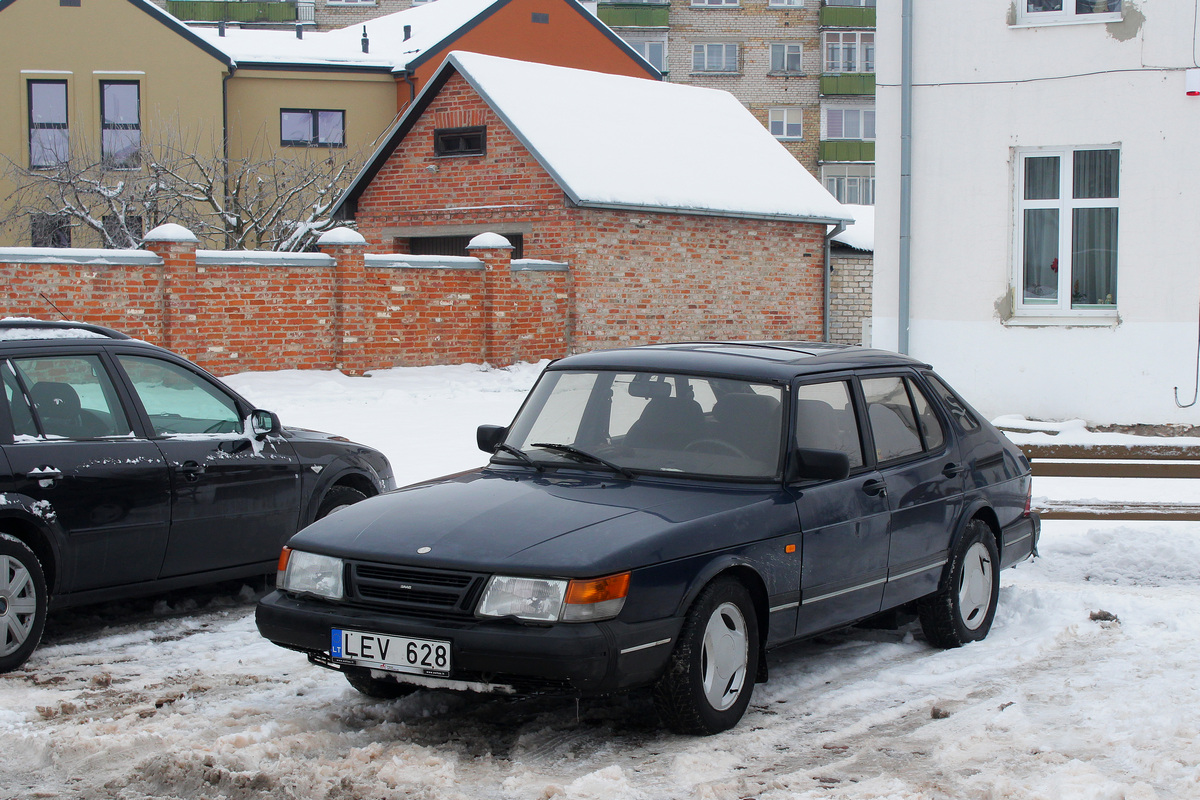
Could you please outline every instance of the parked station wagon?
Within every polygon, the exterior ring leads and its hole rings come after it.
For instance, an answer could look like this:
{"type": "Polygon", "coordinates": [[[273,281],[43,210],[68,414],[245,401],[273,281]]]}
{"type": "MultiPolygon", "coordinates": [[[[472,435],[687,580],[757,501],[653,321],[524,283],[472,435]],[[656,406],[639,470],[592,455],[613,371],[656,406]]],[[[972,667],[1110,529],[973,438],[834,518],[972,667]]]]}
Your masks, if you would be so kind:
{"type": "Polygon", "coordinates": [[[171,352],[103,327],[75,323],[9,319],[0,322],[0,521],[0,672],[16,669],[29,658],[41,637],[48,609],[155,593],[187,586],[273,573],[282,543],[308,522],[395,486],[391,466],[379,451],[327,434],[282,427],[276,414],[257,409],[211,375],[171,352]]]}
{"type": "Polygon", "coordinates": [[[914,611],[930,644],[949,649],[986,637],[997,607],[999,570],[1034,555],[1041,523],[1030,507],[1031,469],[1024,455],[920,361],[883,351],[796,342],[658,344],[561,358],[547,367],[510,426],[480,426],[477,443],[492,459],[482,468],[384,494],[317,522],[293,537],[281,555],[277,590],[260,601],[256,618],[261,635],[344,674],[353,687],[373,697],[397,697],[421,687],[595,695],[651,686],[662,721],[678,732],[707,734],[733,727],[745,712],[755,683],[767,680],[766,649],[898,609],[914,611]]]}

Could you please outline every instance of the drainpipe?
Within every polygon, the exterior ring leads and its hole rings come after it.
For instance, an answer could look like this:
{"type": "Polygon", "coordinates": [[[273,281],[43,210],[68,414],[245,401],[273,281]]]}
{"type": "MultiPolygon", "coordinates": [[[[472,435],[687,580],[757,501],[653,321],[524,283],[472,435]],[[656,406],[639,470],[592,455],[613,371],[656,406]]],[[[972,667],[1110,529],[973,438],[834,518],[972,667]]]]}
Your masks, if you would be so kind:
{"type": "Polygon", "coordinates": [[[838,222],[834,228],[825,234],[824,241],[824,280],[822,341],[828,343],[830,339],[830,323],[829,319],[831,304],[831,277],[832,273],[831,258],[831,240],[845,230],[847,226],[845,222],[838,222]]]}
{"type": "Polygon", "coordinates": [[[909,353],[911,237],[911,163],[913,68],[913,0],[902,0],[901,101],[900,205],[898,315],[898,352],[905,354],[909,353]]]}
{"type": "MultiPolygon", "coordinates": [[[[225,207],[228,208],[228,200],[230,195],[228,170],[230,155],[229,115],[229,96],[228,85],[237,68],[236,64],[231,64],[227,73],[222,80],[222,129],[221,133],[222,143],[222,177],[225,207]]],[[[230,250],[232,243],[227,230],[225,236],[225,248],[230,250]]]]}

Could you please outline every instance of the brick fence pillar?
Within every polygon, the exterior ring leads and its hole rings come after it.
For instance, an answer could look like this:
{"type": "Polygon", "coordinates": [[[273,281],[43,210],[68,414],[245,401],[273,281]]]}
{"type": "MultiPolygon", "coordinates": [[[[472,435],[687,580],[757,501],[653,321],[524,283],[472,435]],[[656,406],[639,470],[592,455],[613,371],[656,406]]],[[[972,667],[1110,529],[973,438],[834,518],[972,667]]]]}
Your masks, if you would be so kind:
{"type": "Polygon", "coordinates": [[[322,234],[317,242],[319,250],[335,259],[334,298],[334,350],[335,368],[351,375],[357,375],[370,368],[369,353],[372,348],[371,333],[368,327],[368,308],[371,301],[368,290],[365,266],[366,239],[356,231],[346,228],[336,228],[322,234]]]}
{"type": "Polygon", "coordinates": [[[145,235],[144,247],[163,259],[162,333],[161,342],[163,346],[194,360],[200,356],[203,349],[202,335],[197,326],[199,280],[196,267],[196,253],[199,241],[195,234],[183,226],[173,223],[167,223],[154,228],[145,235]]]}
{"type": "Polygon", "coordinates": [[[485,267],[483,308],[484,314],[484,361],[493,366],[509,366],[517,361],[518,344],[514,328],[516,321],[514,317],[517,307],[517,291],[511,267],[512,244],[504,237],[494,233],[486,233],[473,237],[467,248],[469,253],[483,262],[485,267]]]}

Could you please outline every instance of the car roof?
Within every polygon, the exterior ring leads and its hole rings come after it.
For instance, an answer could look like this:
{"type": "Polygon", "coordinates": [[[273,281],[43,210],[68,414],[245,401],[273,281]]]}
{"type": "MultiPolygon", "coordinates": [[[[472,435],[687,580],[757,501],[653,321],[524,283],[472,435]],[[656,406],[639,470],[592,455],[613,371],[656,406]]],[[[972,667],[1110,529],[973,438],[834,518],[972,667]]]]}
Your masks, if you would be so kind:
{"type": "Polygon", "coordinates": [[[584,369],[620,369],[703,374],[777,381],[785,381],[805,375],[856,369],[896,367],[929,367],[924,362],[893,352],[848,345],[801,341],[705,341],[647,345],[596,351],[569,356],[554,362],[549,368],[555,370],[584,369]]]}
{"type": "Polygon", "coordinates": [[[124,333],[107,327],[81,322],[24,318],[0,319],[0,352],[20,348],[35,347],[35,348],[85,344],[91,346],[121,345],[167,352],[156,345],[131,337],[124,333]]]}

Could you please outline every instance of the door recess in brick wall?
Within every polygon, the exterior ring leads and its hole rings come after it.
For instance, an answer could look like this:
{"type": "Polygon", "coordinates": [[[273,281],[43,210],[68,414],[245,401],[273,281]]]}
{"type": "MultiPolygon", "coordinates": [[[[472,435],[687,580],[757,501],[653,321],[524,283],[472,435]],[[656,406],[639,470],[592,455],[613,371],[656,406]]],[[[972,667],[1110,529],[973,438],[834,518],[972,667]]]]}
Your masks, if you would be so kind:
{"type": "MultiPolygon", "coordinates": [[[[411,237],[407,239],[408,247],[407,252],[412,255],[467,256],[471,255],[466,249],[474,235],[457,236],[411,237]]],[[[522,234],[502,233],[514,247],[512,255],[513,260],[523,258],[523,239],[522,234]]],[[[403,252],[404,238],[398,238],[396,242],[398,252],[403,252]]]]}

